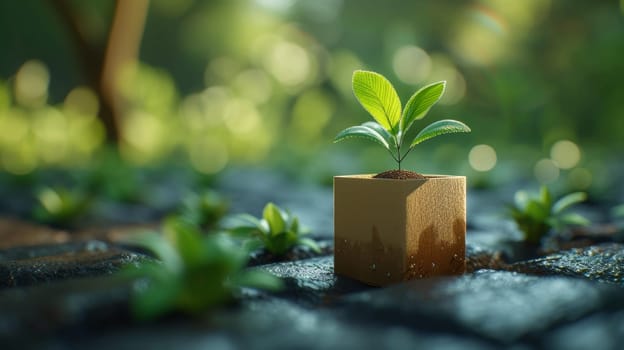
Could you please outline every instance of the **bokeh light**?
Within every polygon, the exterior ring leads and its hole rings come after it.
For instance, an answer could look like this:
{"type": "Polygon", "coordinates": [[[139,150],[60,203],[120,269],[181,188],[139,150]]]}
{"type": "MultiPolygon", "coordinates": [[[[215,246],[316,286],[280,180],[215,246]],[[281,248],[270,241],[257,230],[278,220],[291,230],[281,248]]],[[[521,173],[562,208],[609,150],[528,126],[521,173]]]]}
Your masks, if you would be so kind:
{"type": "Polygon", "coordinates": [[[576,166],[579,162],[581,158],[581,153],[579,147],[575,143],[568,140],[561,140],[552,145],[550,153],[551,158],[557,165],[560,169],[570,169],[576,166]]]}
{"type": "Polygon", "coordinates": [[[99,110],[99,103],[97,95],[93,91],[93,90],[87,87],[76,87],[69,92],[64,101],[64,107],[74,112],[85,115],[94,116],[98,114],[99,110]]]}
{"type": "Polygon", "coordinates": [[[558,179],[560,175],[560,171],[558,166],[554,161],[550,159],[545,158],[538,161],[534,166],[534,174],[538,182],[542,184],[549,184],[554,182],[558,179]]]}
{"type": "Polygon", "coordinates": [[[31,60],[24,63],[17,72],[15,79],[15,97],[17,102],[24,106],[40,106],[46,103],[50,78],[48,68],[41,61],[35,60],[31,60]]]}
{"type": "Polygon", "coordinates": [[[576,168],[571,170],[568,176],[568,182],[571,187],[578,190],[585,190],[589,189],[592,184],[593,177],[591,172],[585,168],[576,168]]]}
{"type": "Polygon", "coordinates": [[[468,157],[470,166],[477,171],[483,172],[492,170],[496,165],[497,161],[497,157],[496,152],[494,148],[488,145],[484,144],[474,146],[470,151],[468,157]]]}
{"type": "Polygon", "coordinates": [[[407,45],[400,48],[394,53],[393,62],[393,69],[398,78],[402,81],[409,84],[417,84],[426,79],[430,72],[432,67],[432,63],[430,57],[424,50],[419,47],[411,45],[407,45]]]}
{"type": "Polygon", "coordinates": [[[294,43],[286,41],[278,41],[272,45],[265,58],[265,66],[279,82],[287,86],[292,87],[300,85],[310,78],[312,67],[311,59],[305,49],[294,43]]]}

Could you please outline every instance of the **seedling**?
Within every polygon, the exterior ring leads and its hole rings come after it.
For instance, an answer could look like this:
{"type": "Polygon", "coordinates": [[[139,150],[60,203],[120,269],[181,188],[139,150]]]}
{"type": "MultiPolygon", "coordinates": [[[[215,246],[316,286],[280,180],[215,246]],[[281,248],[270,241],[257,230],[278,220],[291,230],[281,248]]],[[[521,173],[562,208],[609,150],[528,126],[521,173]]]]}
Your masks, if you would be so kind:
{"type": "Polygon", "coordinates": [[[610,214],[613,220],[623,220],[624,218],[624,204],[620,204],[611,208],[610,214]]]}
{"type": "Polygon", "coordinates": [[[39,222],[59,226],[68,226],[78,219],[88,208],[90,200],[84,193],[78,191],[74,191],[61,187],[44,187],[37,192],[36,197],[38,202],[33,213],[34,219],[39,222]]]}
{"type": "Polygon", "coordinates": [[[128,203],[137,203],[141,202],[142,193],[141,192],[143,187],[138,170],[134,168],[122,159],[116,151],[105,149],[96,159],[86,177],[82,186],[92,193],[116,201],[128,203]]]}
{"type": "Polygon", "coordinates": [[[534,244],[538,244],[543,236],[552,230],[556,232],[560,232],[566,227],[570,225],[588,225],[590,221],[578,214],[574,213],[563,213],[569,208],[585,200],[587,197],[584,192],[577,192],[568,194],[553,202],[551,194],[547,187],[543,186],[538,194],[530,194],[525,191],[518,191],[515,195],[515,205],[511,207],[511,216],[515,221],[519,229],[523,232],[525,241],[534,244]]]}
{"type": "Polygon", "coordinates": [[[135,316],[140,319],[152,319],[172,311],[193,315],[199,315],[216,307],[232,302],[236,293],[242,287],[247,287],[275,291],[282,287],[281,280],[269,273],[255,269],[245,269],[249,253],[230,237],[222,234],[202,235],[196,227],[183,221],[173,219],[165,222],[163,235],[151,232],[137,238],[131,243],[138,244],[151,251],[157,256],[159,262],[145,262],[126,271],[130,276],[138,276],[142,278],[136,287],[132,300],[132,309],[135,316]]]}
{"type": "Polygon", "coordinates": [[[272,203],[268,203],[264,208],[263,213],[263,217],[259,219],[253,216],[246,214],[238,215],[230,219],[226,229],[235,236],[242,237],[245,241],[245,245],[250,251],[256,249],[263,248],[275,255],[281,256],[285,254],[295,246],[299,245],[308,247],[316,252],[320,252],[320,249],[314,240],[307,238],[301,236],[308,232],[300,226],[298,218],[272,203]]]}
{"type": "Polygon", "coordinates": [[[210,229],[214,227],[227,211],[228,207],[227,201],[217,193],[213,191],[207,191],[200,194],[193,194],[186,197],[183,201],[182,207],[178,216],[182,220],[186,221],[203,229],[210,229]]]}
{"type": "Polygon", "coordinates": [[[377,143],[383,146],[397,163],[400,171],[402,161],[412,150],[415,146],[438,135],[471,131],[468,126],[458,121],[449,119],[434,122],[422,129],[413,139],[409,140],[408,133],[415,122],[425,117],[431,107],[440,99],[444,92],[446,81],[441,81],[425,86],[413,94],[408,101],[403,110],[398,95],[393,86],[384,76],[374,72],[358,70],[353,73],[353,90],[356,97],[365,110],[369,112],[375,121],[366,122],[358,126],[352,126],[342,131],[335,137],[334,142],[338,142],[351,137],[363,138],[377,143]]]}

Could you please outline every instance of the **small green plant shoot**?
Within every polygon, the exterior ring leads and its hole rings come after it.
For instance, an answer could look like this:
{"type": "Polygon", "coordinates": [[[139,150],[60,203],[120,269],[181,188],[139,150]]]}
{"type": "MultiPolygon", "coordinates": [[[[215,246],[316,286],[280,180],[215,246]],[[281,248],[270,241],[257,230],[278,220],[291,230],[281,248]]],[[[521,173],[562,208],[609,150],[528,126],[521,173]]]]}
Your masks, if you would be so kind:
{"type": "Polygon", "coordinates": [[[228,202],[220,195],[216,192],[209,190],[202,193],[189,195],[184,198],[180,211],[177,215],[179,219],[186,221],[201,228],[206,230],[214,228],[217,224],[224,216],[228,209],[228,202]]]}
{"type": "Polygon", "coordinates": [[[249,251],[262,248],[275,255],[281,256],[285,254],[295,246],[299,245],[308,247],[316,252],[321,251],[314,240],[301,236],[308,232],[300,226],[298,218],[287,211],[280,208],[272,203],[268,203],[264,208],[263,213],[263,217],[259,219],[253,216],[246,214],[242,214],[232,217],[226,225],[226,230],[235,236],[242,237],[245,241],[245,245],[249,251]]]}
{"type": "Polygon", "coordinates": [[[43,187],[36,193],[37,203],[34,209],[33,216],[39,222],[59,226],[68,226],[75,222],[81,215],[85,213],[89,206],[90,202],[90,198],[80,191],[72,190],[62,187],[43,187]]]}
{"type": "Polygon", "coordinates": [[[249,255],[232,237],[222,234],[202,235],[196,226],[181,220],[169,219],[164,223],[163,234],[149,232],[135,238],[127,243],[141,246],[155,254],[159,261],[146,261],[123,272],[132,277],[138,278],[131,303],[133,314],[139,319],[152,319],[172,311],[193,315],[198,315],[234,300],[235,293],[242,287],[272,290],[279,290],[282,286],[281,280],[275,276],[263,271],[246,267],[249,255]]]}
{"type": "Polygon", "coordinates": [[[353,91],[356,97],[365,110],[369,112],[375,121],[366,122],[358,126],[352,126],[342,131],[335,137],[334,142],[338,142],[348,138],[356,137],[370,140],[379,144],[386,148],[401,170],[401,163],[414,147],[422,142],[442,134],[465,132],[471,131],[468,126],[458,121],[449,119],[437,121],[425,127],[412,140],[406,140],[408,133],[415,122],[425,117],[431,107],[440,99],[444,92],[446,81],[440,81],[423,87],[412,95],[403,109],[399,97],[392,84],[383,76],[375,72],[358,70],[353,73],[353,91]]]}
{"type": "Polygon", "coordinates": [[[584,192],[577,192],[568,194],[553,202],[552,196],[547,187],[543,186],[538,194],[531,194],[526,191],[518,191],[515,195],[515,202],[511,209],[511,216],[515,221],[519,229],[523,232],[525,241],[534,244],[538,244],[543,236],[552,230],[559,232],[569,225],[588,225],[589,221],[581,215],[574,213],[563,213],[569,208],[585,200],[587,197],[584,192]]]}

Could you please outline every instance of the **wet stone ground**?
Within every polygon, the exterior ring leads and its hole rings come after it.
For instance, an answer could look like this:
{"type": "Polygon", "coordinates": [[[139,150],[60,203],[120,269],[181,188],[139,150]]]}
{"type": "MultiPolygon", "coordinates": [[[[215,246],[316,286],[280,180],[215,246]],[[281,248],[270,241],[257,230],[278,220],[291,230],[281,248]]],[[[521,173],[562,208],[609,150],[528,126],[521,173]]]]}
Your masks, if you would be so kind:
{"type": "Polygon", "coordinates": [[[624,339],[624,246],[615,239],[583,240],[563,249],[538,252],[519,243],[512,224],[498,216],[501,196],[491,192],[469,192],[469,209],[466,257],[467,273],[462,276],[415,280],[384,288],[373,288],[333,274],[331,190],[291,184],[287,180],[268,173],[259,173],[252,182],[241,173],[220,183],[221,190],[231,198],[234,212],[247,211],[257,215],[266,201],[274,201],[300,215],[323,247],[322,255],[299,253],[284,261],[259,256],[252,259],[252,266],[272,272],[285,280],[286,290],[275,294],[245,290],[238,304],[220,309],[199,320],[175,316],[151,323],[138,323],[129,316],[128,306],[133,280],[114,273],[128,264],[139,264],[150,257],[119,243],[119,239],[133,230],[127,227],[91,228],[74,232],[52,229],[9,218],[0,218],[0,349],[16,348],[71,349],[201,348],[214,349],[400,349],[411,348],[434,349],[621,349],[624,339]],[[278,194],[270,188],[273,183],[282,189],[278,194]]]}

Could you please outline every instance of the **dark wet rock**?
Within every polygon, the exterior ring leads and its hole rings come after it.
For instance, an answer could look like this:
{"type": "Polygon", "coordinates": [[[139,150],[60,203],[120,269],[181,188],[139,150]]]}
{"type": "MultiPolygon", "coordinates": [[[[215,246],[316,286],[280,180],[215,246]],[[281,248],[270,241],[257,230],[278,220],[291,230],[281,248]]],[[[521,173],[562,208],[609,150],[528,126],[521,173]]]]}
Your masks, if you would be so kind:
{"type": "Polygon", "coordinates": [[[100,241],[89,241],[85,242],[76,242],[50,246],[21,247],[0,251],[0,288],[5,287],[28,286],[63,279],[89,277],[111,274],[117,271],[126,265],[136,263],[146,258],[145,256],[121,249],[100,241]]]}
{"type": "Polygon", "coordinates": [[[541,256],[540,251],[540,246],[529,244],[523,241],[521,236],[518,232],[493,230],[477,231],[468,231],[466,238],[467,247],[471,245],[493,252],[499,253],[502,260],[510,263],[536,258],[541,256]]]}
{"type": "Polygon", "coordinates": [[[286,286],[286,290],[280,294],[282,297],[295,301],[299,304],[313,306],[328,303],[334,300],[338,296],[357,291],[367,290],[372,288],[354,280],[334,274],[334,269],[333,256],[289,262],[272,264],[259,267],[284,279],[286,286]]]}
{"type": "Polygon", "coordinates": [[[455,278],[440,278],[424,280],[416,280],[384,289],[364,292],[345,298],[344,303],[352,319],[390,326],[399,326],[436,333],[440,332],[484,337],[501,343],[532,342],[545,332],[562,324],[577,320],[590,313],[602,310],[621,309],[624,305],[624,295],[621,288],[604,284],[597,284],[584,280],[561,277],[546,278],[509,272],[481,270],[473,274],[455,278]]]}
{"type": "MultiPolygon", "coordinates": [[[[355,322],[341,316],[339,312],[327,309],[318,311],[307,309],[282,300],[249,301],[237,309],[226,312],[218,312],[199,322],[171,322],[154,324],[149,327],[119,328],[85,335],[71,341],[71,345],[79,348],[100,349],[173,348],[196,349],[382,349],[405,349],[410,348],[464,350],[493,348],[483,341],[447,334],[432,334],[407,329],[403,327],[378,327],[355,322]]],[[[49,342],[61,347],[69,345],[68,340],[56,339],[49,342]]]]}
{"type": "Polygon", "coordinates": [[[483,269],[493,269],[498,270],[505,269],[507,265],[503,258],[503,252],[490,249],[471,243],[466,243],[466,256],[465,260],[466,264],[466,273],[471,273],[483,269]]]}
{"type": "Polygon", "coordinates": [[[575,323],[562,327],[544,339],[543,344],[545,349],[562,349],[571,350],[602,349],[617,350],[622,348],[622,344],[624,344],[624,311],[616,312],[605,312],[594,315],[575,323]]]}
{"type": "Polygon", "coordinates": [[[587,278],[593,280],[618,284],[624,284],[624,245],[617,243],[608,243],[582,248],[577,248],[549,255],[544,257],[516,263],[509,266],[509,270],[538,275],[561,275],[587,278]]]}
{"type": "Polygon", "coordinates": [[[313,251],[308,247],[299,246],[295,247],[289,252],[283,256],[276,256],[264,250],[259,250],[250,254],[250,258],[248,266],[255,266],[290,261],[301,260],[330,255],[332,255],[334,250],[333,247],[333,241],[317,241],[320,251],[318,253],[313,251]]]}
{"type": "Polygon", "coordinates": [[[33,340],[29,336],[33,334],[44,335],[50,335],[60,331],[69,332],[74,332],[94,326],[101,327],[115,323],[128,322],[129,318],[128,309],[128,303],[132,282],[125,277],[116,275],[107,277],[66,280],[53,283],[39,285],[35,287],[18,287],[0,290],[0,338],[13,338],[20,341],[33,340]]]}

